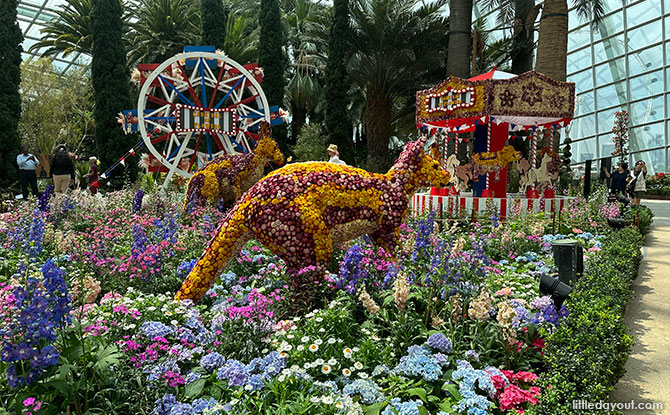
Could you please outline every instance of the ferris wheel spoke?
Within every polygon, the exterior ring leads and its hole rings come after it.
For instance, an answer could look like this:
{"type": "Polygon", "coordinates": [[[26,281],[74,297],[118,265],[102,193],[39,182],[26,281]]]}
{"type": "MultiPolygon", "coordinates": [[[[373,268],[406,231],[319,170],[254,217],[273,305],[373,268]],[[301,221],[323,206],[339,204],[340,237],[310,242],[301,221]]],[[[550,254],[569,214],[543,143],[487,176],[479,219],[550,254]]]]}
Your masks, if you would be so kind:
{"type": "Polygon", "coordinates": [[[243,75],[238,81],[225,95],[214,107],[214,109],[218,109],[233,92],[234,94],[235,89],[242,83],[245,77],[243,75]]]}
{"type": "MultiPolygon", "coordinates": [[[[192,86],[190,78],[187,76],[185,76],[187,85],[188,86],[188,90],[192,97],[195,101],[197,105],[193,105],[196,106],[202,107],[202,105],[192,86]]],[[[186,74],[186,72],[183,67],[181,63],[182,62],[177,62],[178,66],[182,72],[182,73],[186,74]]],[[[195,73],[195,67],[194,69],[193,73],[194,71],[195,73]]]]}
{"type": "Polygon", "coordinates": [[[251,96],[246,98],[240,101],[236,102],[229,106],[224,109],[231,109],[236,108],[244,104],[254,101],[258,96],[259,95],[253,95],[251,96]]]}
{"type": "Polygon", "coordinates": [[[190,160],[190,165],[193,165],[198,155],[199,146],[202,138],[202,132],[200,132],[196,141],[195,148],[190,160]]]}
{"type": "Polygon", "coordinates": [[[180,100],[184,103],[193,106],[197,106],[192,102],[185,96],[173,85],[166,80],[162,75],[158,75],[158,78],[168,86],[172,91],[176,93],[180,100]]]}
{"type": "Polygon", "coordinates": [[[205,69],[206,66],[203,61],[203,60],[202,56],[199,60],[200,67],[201,87],[201,100],[203,103],[207,102],[206,88],[205,69]]]}
{"type": "Polygon", "coordinates": [[[220,82],[223,75],[225,71],[225,64],[222,64],[220,68],[219,74],[217,78],[216,85],[215,85],[211,96],[210,99],[208,108],[212,108],[213,103],[216,95],[216,93],[219,89],[220,82]]]}

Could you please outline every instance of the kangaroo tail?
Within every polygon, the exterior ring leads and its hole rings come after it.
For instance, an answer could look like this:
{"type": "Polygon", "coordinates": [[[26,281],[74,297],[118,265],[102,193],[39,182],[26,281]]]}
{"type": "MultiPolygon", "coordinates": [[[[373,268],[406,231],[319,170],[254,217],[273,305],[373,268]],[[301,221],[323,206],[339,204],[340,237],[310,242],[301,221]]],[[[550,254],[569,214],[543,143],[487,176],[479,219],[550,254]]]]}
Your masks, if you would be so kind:
{"type": "Polygon", "coordinates": [[[215,282],[221,272],[239,252],[251,237],[250,231],[245,223],[246,209],[250,201],[243,201],[234,207],[223,222],[218,232],[187,277],[174,298],[178,300],[190,299],[197,303],[215,282]]]}
{"type": "Polygon", "coordinates": [[[203,175],[195,173],[189,180],[185,197],[182,209],[183,212],[187,212],[189,203],[195,203],[199,202],[201,190],[205,183],[205,179],[203,175]]]}

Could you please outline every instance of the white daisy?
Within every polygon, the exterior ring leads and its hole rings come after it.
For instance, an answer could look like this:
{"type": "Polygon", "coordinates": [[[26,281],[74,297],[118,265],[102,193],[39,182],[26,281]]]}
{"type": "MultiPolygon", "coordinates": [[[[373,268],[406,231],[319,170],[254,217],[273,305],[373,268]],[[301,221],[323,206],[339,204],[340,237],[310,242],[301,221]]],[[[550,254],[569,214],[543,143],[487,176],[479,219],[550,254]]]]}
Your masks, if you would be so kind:
{"type": "Polygon", "coordinates": [[[314,352],[318,351],[319,347],[317,344],[312,344],[309,346],[309,350],[312,352],[314,352]]]}
{"type": "Polygon", "coordinates": [[[297,351],[302,351],[306,348],[302,345],[298,345],[296,348],[297,351]]]}
{"type": "Polygon", "coordinates": [[[329,338],[327,341],[328,344],[334,344],[336,343],[336,339],[332,338],[329,338]]]}
{"type": "Polygon", "coordinates": [[[327,374],[331,372],[332,370],[331,366],[329,365],[325,364],[321,366],[321,372],[325,374],[327,374]]]}
{"type": "Polygon", "coordinates": [[[352,371],[350,369],[346,368],[344,368],[343,370],[342,368],[342,373],[345,377],[349,377],[351,375],[352,371]]]}
{"type": "Polygon", "coordinates": [[[367,379],[369,377],[367,373],[363,372],[359,372],[361,373],[358,373],[358,376],[362,379],[367,379]]]}
{"type": "Polygon", "coordinates": [[[330,396],[322,396],[321,398],[321,402],[324,404],[329,405],[333,404],[334,401],[332,397],[330,396]]]}
{"type": "Polygon", "coordinates": [[[313,342],[317,345],[321,345],[323,342],[323,340],[321,339],[317,339],[313,342]]]}
{"type": "Polygon", "coordinates": [[[315,363],[318,365],[323,365],[325,363],[324,359],[320,358],[319,358],[315,360],[315,363]]]}
{"type": "Polygon", "coordinates": [[[357,362],[354,363],[354,367],[358,370],[361,370],[363,368],[363,364],[362,363],[357,361],[357,362]]]}
{"type": "Polygon", "coordinates": [[[304,336],[301,338],[301,342],[306,343],[309,341],[309,337],[308,336],[304,336]]]}

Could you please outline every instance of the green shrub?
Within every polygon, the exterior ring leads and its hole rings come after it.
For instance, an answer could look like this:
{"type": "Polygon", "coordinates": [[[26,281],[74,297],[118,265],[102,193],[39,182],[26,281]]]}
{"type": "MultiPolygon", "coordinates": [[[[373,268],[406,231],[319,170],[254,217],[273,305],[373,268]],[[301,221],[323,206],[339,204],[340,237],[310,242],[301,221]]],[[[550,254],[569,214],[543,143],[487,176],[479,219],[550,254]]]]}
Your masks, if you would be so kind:
{"type": "Polygon", "coordinates": [[[566,302],[570,314],[556,331],[548,337],[545,352],[545,362],[547,369],[542,379],[544,393],[539,405],[530,408],[529,414],[581,414],[571,406],[574,400],[583,400],[591,402],[607,401],[614,386],[625,372],[624,365],[629,356],[632,339],[627,335],[623,315],[630,296],[630,284],[637,275],[637,270],[642,257],[640,250],[642,237],[636,229],[626,228],[611,234],[603,243],[603,250],[587,264],[586,272],[576,285],[574,293],[566,302]]]}
{"type": "Polygon", "coordinates": [[[327,153],[326,150],[328,145],[327,140],[327,135],[323,134],[321,126],[316,123],[304,125],[293,149],[295,155],[296,161],[302,162],[313,161],[322,161],[326,160],[327,153]]]}

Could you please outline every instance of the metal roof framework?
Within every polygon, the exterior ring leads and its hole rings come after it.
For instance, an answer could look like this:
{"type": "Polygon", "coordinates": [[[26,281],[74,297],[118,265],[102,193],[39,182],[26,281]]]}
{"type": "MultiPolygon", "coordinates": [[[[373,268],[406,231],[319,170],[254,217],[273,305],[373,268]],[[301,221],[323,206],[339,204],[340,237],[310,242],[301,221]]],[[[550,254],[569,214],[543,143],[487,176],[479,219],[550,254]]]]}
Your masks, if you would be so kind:
{"type": "MultiPolygon", "coordinates": [[[[64,0],[19,0],[17,12],[18,22],[24,37],[23,48],[23,60],[34,59],[42,56],[47,48],[41,48],[37,50],[29,51],[30,47],[42,39],[41,29],[43,29],[47,23],[58,17],[55,12],[65,3],[64,0]]],[[[90,62],[90,58],[80,53],[72,53],[65,57],[61,54],[52,57],[54,69],[57,72],[64,73],[74,67],[86,66],[90,62]]]]}

